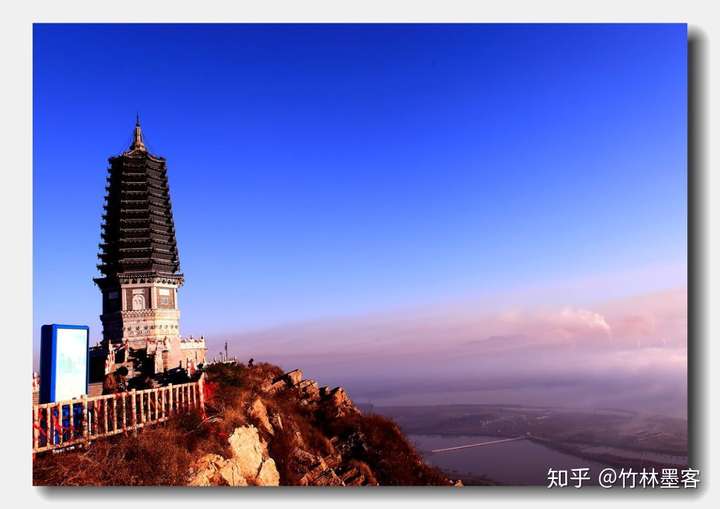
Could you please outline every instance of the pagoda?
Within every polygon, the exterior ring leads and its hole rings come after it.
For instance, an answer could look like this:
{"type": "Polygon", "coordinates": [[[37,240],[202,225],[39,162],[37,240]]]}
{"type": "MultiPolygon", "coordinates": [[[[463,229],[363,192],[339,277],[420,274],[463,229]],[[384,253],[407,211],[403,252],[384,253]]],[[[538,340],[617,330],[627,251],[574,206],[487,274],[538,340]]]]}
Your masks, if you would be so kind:
{"type": "Polygon", "coordinates": [[[205,352],[204,341],[186,341],[181,339],[179,325],[178,290],[185,280],[180,267],[168,182],[166,160],[149,152],[144,142],[142,129],[138,117],[130,147],[120,155],[109,158],[109,162],[101,237],[98,269],[102,275],[94,279],[102,293],[103,350],[108,356],[106,372],[121,364],[136,372],[155,373],[178,367],[183,368],[204,362],[205,352]]]}

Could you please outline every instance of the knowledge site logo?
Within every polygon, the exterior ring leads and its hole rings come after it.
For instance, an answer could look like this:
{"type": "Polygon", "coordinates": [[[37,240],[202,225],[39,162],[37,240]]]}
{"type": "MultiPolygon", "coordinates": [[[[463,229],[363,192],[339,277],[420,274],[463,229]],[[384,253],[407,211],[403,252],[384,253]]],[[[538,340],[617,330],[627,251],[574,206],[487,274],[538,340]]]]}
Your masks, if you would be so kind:
{"type": "MultiPolygon", "coordinates": [[[[649,488],[670,489],[692,489],[697,488],[700,481],[700,471],[696,469],[663,468],[659,471],[653,468],[648,469],[644,468],[640,471],[630,468],[615,469],[608,467],[600,471],[596,477],[598,485],[605,489],[614,488],[631,489],[640,488],[645,489],[649,488]]],[[[592,474],[589,467],[566,470],[549,468],[547,475],[547,488],[563,488],[571,486],[579,489],[593,480],[592,474]]]]}

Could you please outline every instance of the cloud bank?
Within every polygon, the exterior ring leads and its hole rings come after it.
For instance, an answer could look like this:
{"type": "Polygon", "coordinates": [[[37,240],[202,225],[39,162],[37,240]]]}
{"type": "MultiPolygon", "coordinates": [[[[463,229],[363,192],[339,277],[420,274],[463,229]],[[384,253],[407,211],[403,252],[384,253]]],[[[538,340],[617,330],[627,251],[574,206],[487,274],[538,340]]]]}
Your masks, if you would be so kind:
{"type": "Polygon", "coordinates": [[[266,330],[234,335],[230,341],[238,356],[272,361],[290,369],[300,366],[309,375],[329,384],[346,385],[356,397],[377,403],[416,403],[434,401],[433,393],[442,401],[473,403],[507,402],[571,406],[613,406],[684,416],[686,404],[687,300],[685,288],[671,290],[580,306],[564,305],[509,307],[494,309],[471,303],[440,308],[332,319],[286,325],[266,330]]]}

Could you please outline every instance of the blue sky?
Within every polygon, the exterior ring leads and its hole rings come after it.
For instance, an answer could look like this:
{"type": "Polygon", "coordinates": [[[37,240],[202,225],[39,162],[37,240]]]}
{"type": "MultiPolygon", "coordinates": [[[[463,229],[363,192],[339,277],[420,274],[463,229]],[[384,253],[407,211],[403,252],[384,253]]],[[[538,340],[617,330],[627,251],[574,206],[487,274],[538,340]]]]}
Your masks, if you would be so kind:
{"type": "MultiPolygon", "coordinates": [[[[186,25],[35,25],[34,34],[34,331],[37,340],[41,323],[88,323],[92,339],[99,339],[100,293],[93,284],[108,158],[129,146],[136,112],[140,112],[147,144],[152,152],[167,158],[184,285],[180,298],[182,332],[211,335],[294,322],[428,304],[556,282],[686,264],[686,25],[186,25]]],[[[628,288],[650,291],[684,284],[683,276],[661,273],[628,288]]]]}

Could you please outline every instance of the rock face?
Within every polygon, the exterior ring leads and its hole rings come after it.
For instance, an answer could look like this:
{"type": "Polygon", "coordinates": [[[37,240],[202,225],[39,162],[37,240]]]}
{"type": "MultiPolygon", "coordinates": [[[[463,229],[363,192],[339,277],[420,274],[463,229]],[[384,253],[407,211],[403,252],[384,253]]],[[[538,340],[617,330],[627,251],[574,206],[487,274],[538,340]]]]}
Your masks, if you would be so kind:
{"type": "Polygon", "coordinates": [[[254,484],[257,486],[279,486],[280,477],[275,463],[272,458],[267,458],[262,464],[255,479],[254,484]]]}
{"type": "Polygon", "coordinates": [[[297,384],[298,390],[302,398],[312,401],[318,401],[320,398],[320,390],[318,384],[313,380],[303,380],[297,384]]]}
{"type": "Polygon", "coordinates": [[[303,377],[303,373],[300,369],[296,369],[284,374],[283,377],[286,381],[289,386],[296,386],[302,381],[303,377]]]}
{"type": "Polygon", "coordinates": [[[223,467],[226,461],[223,457],[216,454],[208,454],[197,460],[191,471],[191,478],[188,484],[191,486],[212,486],[220,484],[220,471],[223,467]]]}
{"type": "Polygon", "coordinates": [[[232,453],[232,460],[234,460],[241,474],[249,481],[254,480],[260,470],[264,460],[263,455],[263,450],[261,446],[257,429],[253,426],[237,427],[228,440],[232,453]]]}
{"type": "Polygon", "coordinates": [[[232,454],[232,458],[226,459],[216,454],[205,455],[196,462],[191,471],[189,485],[194,486],[215,486],[219,485],[234,486],[278,486],[280,479],[274,460],[268,456],[266,449],[261,443],[257,428],[251,425],[236,428],[228,440],[232,454]]]}
{"type": "Polygon", "coordinates": [[[266,383],[262,388],[263,392],[270,394],[274,394],[285,389],[294,387],[302,381],[303,374],[301,370],[295,369],[277,377],[266,383]]]}
{"type": "MultiPolygon", "coordinates": [[[[378,484],[370,468],[363,462],[343,463],[343,454],[367,449],[363,434],[352,435],[346,441],[329,440],[328,445],[332,452],[319,454],[303,439],[302,433],[290,422],[290,428],[286,430],[280,415],[274,413],[268,416],[267,407],[257,398],[250,406],[250,415],[259,428],[273,434],[268,430],[276,430],[280,433],[289,432],[292,436],[291,444],[293,448],[285,460],[297,477],[297,484],[307,486],[357,486],[378,484]]],[[[302,379],[302,371],[296,369],[275,378],[264,385],[262,390],[269,396],[273,396],[282,391],[287,391],[288,397],[295,398],[300,406],[312,412],[316,411],[330,419],[360,413],[342,387],[332,388],[322,387],[314,380],[302,379]]]]}
{"type": "Polygon", "coordinates": [[[299,484],[305,486],[311,485],[318,486],[342,486],[343,484],[341,480],[323,457],[315,455],[304,450],[297,448],[291,452],[290,460],[293,462],[295,470],[306,473],[300,478],[299,484]]]}
{"type": "Polygon", "coordinates": [[[266,407],[260,398],[256,398],[250,406],[250,417],[255,422],[259,429],[271,435],[274,435],[274,429],[269,419],[266,407]]]}
{"type": "Polygon", "coordinates": [[[229,486],[247,486],[248,482],[242,467],[243,467],[243,463],[235,458],[230,458],[232,459],[226,460],[219,472],[220,475],[225,484],[229,486]]]}
{"type": "MultiPolygon", "coordinates": [[[[246,409],[245,421],[251,424],[234,428],[228,440],[231,453],[228,459],[214,454],[205,456],[198,461],[193,469],[190,484],[194,486],[226,485],[231,486],[276,486],[280,484],[279,464],[284,484],[308,486],[377,486],[379,479],[388,480],[388,468],[394,468],[408,476],[406,465],[394,466],[398,461],[422,462],[406,449],[394,447],[393,437],[403,438],[399,431],[385,427],[382,435],[393,452],[399,451],[399,455],[385,459],[377,446],[377,433],[372,435],[376,421],[367,422],[342,387],[320,387],[316,381],[302,378],[303,372],[297,369],[278,376],[278,370],[256,378],[239,404],[242,409],[246,409]],[[279,461],[277,465],[270,453],[279,461]]],[[[427,484],[427,478],[415,473],[420,483],[427,484]]],[[[444,481],[435,479],[442,486],[444,481]]],[[[260,373],[256,369],[251,375],[260,373]]]]}
{"type": "Polygon", "coordinates": [[[332,418],[336,418],[359,413],[359,410],[355,406],[348,396],[345,390],[341,387],[337,387],[331,390],[325,390],[322,402],[327,415],[332,418]]]}

